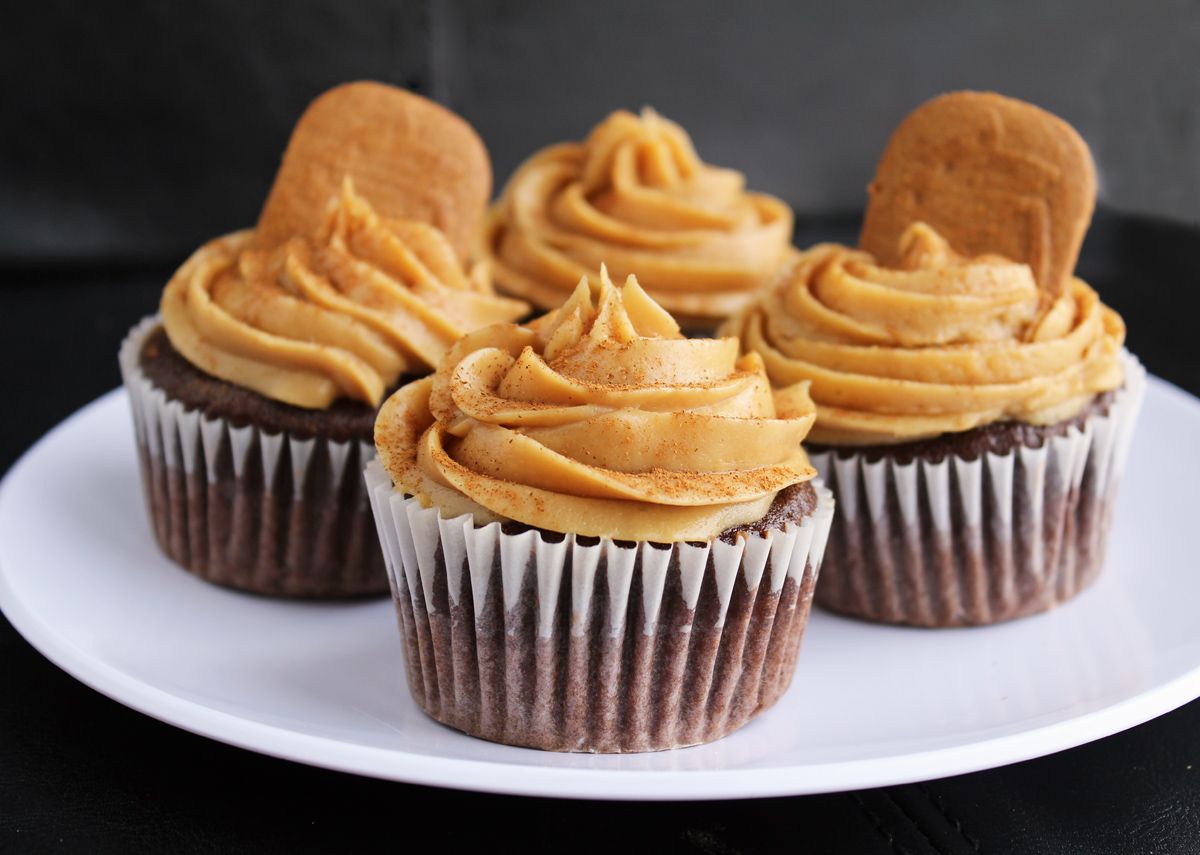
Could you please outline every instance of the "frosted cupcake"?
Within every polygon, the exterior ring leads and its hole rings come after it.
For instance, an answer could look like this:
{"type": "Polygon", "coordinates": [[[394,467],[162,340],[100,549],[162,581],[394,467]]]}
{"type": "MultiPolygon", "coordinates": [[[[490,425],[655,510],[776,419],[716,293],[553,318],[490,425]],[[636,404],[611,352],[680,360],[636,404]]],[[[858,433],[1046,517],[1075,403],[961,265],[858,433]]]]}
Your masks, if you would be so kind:
{"type": "MultiPolygon", "coordinates": [[[[867,619],[930,626],[987,624],[1047,609],[1073,596],[1093,581],[1102,568],[1107,530],[1142,391],[1144,371],[1123,349],[1124,324],[1087,284],[1070,274],[1054,279],[1055,254],[1036,253],[1024,262],[989,253],[963,255],[951,243],[1017,245],[1006,237],[1003,214],[1009,188],[1029,202],[1017,175],[1006,185],[994,151],[1019,158],[1020,121],[1035,121],[1072,145],[1079,138],[1058,119],[1001,96],[961,93],[930,103],[941,124],[931,133],[920,110],[914,114],[928,157],[958,168],[951,183],[918,171],[895,178],[884,159],[871,204],[896,192],[901,208],[926,194],[925,210],[941,218],[942,233],[926,222],[909,223],[882,261],[874,253],[835,245],[820,245],[804,252],[788,281],[722,328],[762,357],[774,385],[808,382],[818,412],[810,446],[815,464],[838,496],[839,506],[817,601],[828,608],[867,619]],[[975,115],[996,133],[983,154],[970,149],[981,137],[967,131],[975,115]],[[967,233],[954,224],[971,203],[986,220],[967,233]],[[938,149],[939,135],[955,144],[938,149]]],[[[894,227],[892,212],[873,212],[863,244],[882,245],[873,223],[894,227]]],[[[1043,180],[1047,211],[1063,211],[1054,181],[1043,180]]],[[[910,117],[897,133],[902,148],[914,131],[910,117]]],[[[1022,169],[1044,152],[1028,151],[1022,169]]],[[[1069,171],[1046,169],[1064,181],[1069,171]]]]}
{"type": "MultiPolygon", "coordinates": [[[[118,359],[132,406],[145,495],[154,534],[162,550],[179,565],[209,581],[258,593],[293,596],[352,596],[387,591],[387,579],[361,479],[362,466],[373,455],[372,432],[377,406],[401,381],[430,373],[453,342],[472,329],[525,315],[527,304],[496,296],[480,270],[469,276],[444,233],[423,221],[382,214],[349,177],[364,172],[360,151],[342,165],[335,149],[320,144],[321,161],[306,168],[295,152],[313,146],[312,128],[327,123],[370,130],[359,112],[348,126],[336,121],[337,114],[369,104],[439,116],[446,112],[414,96],[374,84],[350,84],[320,98],[301,121],[260,227],[214,239],[195,252],[166,284],[158,315],[137,325],[124,342],[118,359]],[[345,165],[340,190],[316,212],[301,209],[285,178],[289,172],[303,177],[305,194],[326,183],[328,170],[345,165]],[[291,235],[284,226],[313,223],[308,232],[291,235]]],[[[390,210],[399,207],[394,195],[367,176],[373,197],[390,210]]],[[[449,127],[474,133],[454,116],[449,127]]]]}
{"type": "Polygon", "coordinates": [[[739,357],[735,339],[689,340],[631,276],[620,289],[601,272],[597,297],[583,281],[563,307],[526,326],[498,325],[469,335],[452,348],[433,377],[404,386],[383,405],[375,427],[379,459],[366,473],[401,621],[410,691],[423,710],[439,721],[484,739],[551,750],[613,752],[656,750],[711,741],[735,730],[776,702],[790,684],[834,505],[800,447],[815,414],[803,385],[772,391],[758,356],[739,357]]]}
{"type": "Polygon", "coordinates": [[[774,283],[795,253],[790,242],[794,220],[790,208],[775,197],[747,192],[743,174],[702,163],[684,129],[646,109],[638,116],[619,110],[595,127],[584,142],[553,145],[535,154],[518,169],[486,219],[473,255],[491,263],[498,288],[548,310],[562,305],[583,277],[596,292],[600,284],[595,273],[603,262],[619,281],[634,271],[650,296],[688,327],[711,330],[719,320],[740,309],[762,288],[774,283]]]}

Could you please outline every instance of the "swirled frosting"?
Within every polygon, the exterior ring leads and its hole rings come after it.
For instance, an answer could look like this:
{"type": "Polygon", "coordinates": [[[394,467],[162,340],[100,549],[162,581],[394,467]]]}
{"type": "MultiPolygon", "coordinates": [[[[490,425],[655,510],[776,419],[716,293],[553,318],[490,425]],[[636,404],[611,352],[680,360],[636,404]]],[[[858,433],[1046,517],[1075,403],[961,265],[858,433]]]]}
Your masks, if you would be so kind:
{"type": "Polygon", "coordinates": [[[721,334],[741,336],[744,348],[761,355],[773,383],[781,386],[809,380],[818,415],[811,437],[814,442],[844,445],[897,443],[966,430],[1002,419],[1048,425],[1076,416],[1096,395],[1121,386],[1122,372],[1118,357],[1124,338],[1124,323],[1085,282],[1073,277],[1058,297],[1038,288],[1029,267],[998,256],[961,257],[929,226],[916,222],[901,236],[900,261],[894,268],[880,267],[869,254],[839,245],[821,244],[802,254],[788,281],[723,326],[721,334]]]}
{"type": "Polygon", "coordinates": [[[451,349],[433,376],[404,386],[386,401],[377,417],[375,437],[380,459],[398,486],[449,517],[471,512],[477,523],[513,520],[547,530],[638,541],[668,542],[711,539],[729,527],[761,520],[780,489],[810,479],[815,474],[800,444],[816,416],[804,384],[773,391],[757,354],[738,355],[737,339],[685,339],[676,323],[630,276],[622,288],[615,287],[602,269],[597,299],[583,280],[563,307],[526,326],[501,324],[471,333],[451,349]]]}
{"type": "Polygon", "coordinates": [[[700,161],[685,130],[645,109],[639,117],[624,111],[615,112],[593,130],[585,142],[554,145],[535,154],[518,169],[485,219],[474,254],[491,262],[498,287],[548,309],[562,305],[582,277],[588,279],[594,291],[600,286],[595,271],[604,263],[618,280],[635,271],[650,296],[678,317],[699,320],[725,317],[744,306],[759,289],[774,282],[795,253],[790,243],[793,220],[791,209],[777,198],[745,191],[742,173],[710,166],[700,161]]]}
{"type": "Polygon", "coordinates": [[[310,409],[325,408],[341,396],[376,405],[403,374],[430,371],[454,341],[470,329],[522,317],[529,309],[523,302],[495,296],[482,266],[466,275],[448,242],[438,230],[421,222],[379,217],[347,180],[316,235],[294,237],[273,250],[257,249],[251,229],[209,241],[188,259],[168,283],[160,303],[164,326],[172,344],[191,364],[212,375],[275,400],[310,409]]]}

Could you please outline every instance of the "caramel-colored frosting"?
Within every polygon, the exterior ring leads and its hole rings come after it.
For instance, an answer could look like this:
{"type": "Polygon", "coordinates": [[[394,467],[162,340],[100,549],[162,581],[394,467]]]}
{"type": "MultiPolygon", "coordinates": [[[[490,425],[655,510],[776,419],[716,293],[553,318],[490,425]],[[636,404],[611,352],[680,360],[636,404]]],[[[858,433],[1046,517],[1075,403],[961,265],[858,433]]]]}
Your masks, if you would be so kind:
{"type": "Polygon", "coordinates": [[[640,117],[624,111],[615,112],[593,130],[585,142],[554,145],[535,154],[518,169],[485,220],[474,255],[491,262],[498,287],[548,309],[562,305],[581,278],[587,278],[594,292],[600,287],[595,273],[603,262],[619,281],[635,271],[649,294],[675,316],[699,321],[727,316],[743,307],[759,289],[774,282],[795,253],[790,243],[793,219],[790,207],[774,197],[746,192],[742,173],[710,166],[700,161],[685,130],[645,109],[640,117]]]}
{"type": "Polygon", "coordinates": [[[316,235],[294,237],[273,250],[256,249],[252,229],[209,241],[188,259],[167,285],[160,304],[164,325],[173,346],[192,364],[210,374],[273,399],[305,408],[324,408],[340,397],[376,405],[403,374],[430,371],[459,336],[487,324],[515,320],[528,312],[527,304],[494,295],[484,267],[465,274],[445,237],[433,227],[417,221],[380,218],[347,180],[316,235]]]}
{"type": "Polygon", "coordinates": [[[1072,277],[1060,297],[1039,289],[1029,267],[998,256],[961,257],[929,226],[916,222],[901,237],[900,263],[893,268],[880,267],[868,253],[837,245],[821,244],[803,254],[788,281],[721,328],[722,335],[740,335],[744,348],[761,355],[773,383],[782,386],[808,380],[818,415],[811,436],[813,442],[846,445],[897,443],[966,430],[1003,419],[1049,425],[1075,416],[1098,394],[1118,388],[1124,380],[1118,357],[1124,338],[1124,323],[1085,282],[1072,277]]]}
{"type": "Polygon", "coordinates": [[[547,530],[637,541],[708,540],[730,527],[762,519],[780,489],[810,479],[815,473],[800,445],[816,416],[804,384],[773,391],[757,354],[738,355],[737,339],[685,339],[675,321],[646,294],[632,275],[617,289],[602,269],[597,301],[584,280],[563,307],[528,325],[499,324],[468,335],[451,349],[433,376],[402,387],[384,403],[376,422],[375,439],[382,463],[400,488],[450,517],[470,512],[478,523],[509,519],[547,530]]]}

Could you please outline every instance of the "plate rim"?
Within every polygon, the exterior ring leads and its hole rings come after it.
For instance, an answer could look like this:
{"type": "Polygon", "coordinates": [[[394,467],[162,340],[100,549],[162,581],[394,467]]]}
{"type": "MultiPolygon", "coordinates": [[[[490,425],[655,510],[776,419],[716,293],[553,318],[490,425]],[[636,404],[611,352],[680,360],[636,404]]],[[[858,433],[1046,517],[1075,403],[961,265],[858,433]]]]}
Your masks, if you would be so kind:
{"type": "MultiPolygon", "coordinates": [[[[714,800],[807,795],[903,784],[986,770],[1066,750],[1124,731],[1171,711],[1200,696],[1200,662],[1175,678],[1096,710],[1021,731],[963,744],[870,759],[828,762],[804,766],[699,770],[591,769],[533,765],[521,766],[522,775],[503,775],[513,764],[490,760],[475,760],[363,745],[245,718],[172,693],[90,655],[25,606],[10,583],[0,542],[0,609],[19,634],[50,662],[86,686],[135,711],[197,735],[265,755],[327,769],[405,783],[498,794],[575,799],[659,801],[714,800]]],[[[19,473],[31,465],[37,451],[74,423],[126,393],[119,386],[81,407],[46,432],[17,459],[0,480],[0,520],[4,515],[19,473]]],[[[1200,412],[1200,400],[1168,381],[1149,374],[1148,387],[1200,412]]]]}

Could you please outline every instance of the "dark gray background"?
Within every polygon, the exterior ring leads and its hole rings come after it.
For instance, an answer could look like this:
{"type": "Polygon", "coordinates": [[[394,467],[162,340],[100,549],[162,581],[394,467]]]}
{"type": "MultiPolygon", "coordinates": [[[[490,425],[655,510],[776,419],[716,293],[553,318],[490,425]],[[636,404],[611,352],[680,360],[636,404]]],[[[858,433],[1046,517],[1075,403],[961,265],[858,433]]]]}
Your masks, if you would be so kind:
{"type": "Polygon", "coordinates": [[[0,263],[175,261],[209,236],[253,223],[294,119],[313,96],[337,82],[367,77],[409,86],[451,105],[475,124],[492,151],[498,183],[531,151],[550,142],[579,138],[611,108],[652,105],[690,130],[704,159],[746,171],[752,186],[781,195],[802,214],[857,209],[887,134],[910,109],[934,94],[956,88],[990,88],[1038,103],[1072,122],[1091,143],[1100,169],[1102,202],[1116,209],[1196,222],[1200,213],[1200,7],[1186,0],[998,3],[806,3],[699,0],[523,3],[500,0],[436,0],[272,3],[235,0],[99,3],[47,0],[5,16],[0,41],[0,263]]]}

